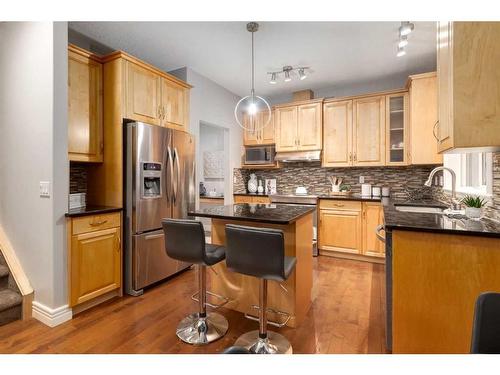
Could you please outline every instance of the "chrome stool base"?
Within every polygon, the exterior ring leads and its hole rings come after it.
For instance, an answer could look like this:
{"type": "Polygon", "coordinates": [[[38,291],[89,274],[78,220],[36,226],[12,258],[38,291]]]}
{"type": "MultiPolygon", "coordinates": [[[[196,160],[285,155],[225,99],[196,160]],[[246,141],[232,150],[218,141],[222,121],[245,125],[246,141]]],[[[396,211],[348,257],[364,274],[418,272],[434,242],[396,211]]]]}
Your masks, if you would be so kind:
{"type": "Polygon", "coordinates": [[[198,313],[191,314],[183,319],[178,326],[176,332],[178,337],[183,341],[189,344],[196,345],[203,345],[214,341],[224,336],[228,329],[228,322],[226,318],[220,314],[211,312],[212,313],[207,313],[205,318],[200,317],[198,313]]]}
{"type": "Polygon", "coordinates": [[[281,334],[271,331],[267,331],[267,338],[263,339],[259,337],[259,330],[254,330],[241,335],[233,345],[244,347],[253,353],[258,354],[292,354],[293,352],[290,342],[281,334]]]}

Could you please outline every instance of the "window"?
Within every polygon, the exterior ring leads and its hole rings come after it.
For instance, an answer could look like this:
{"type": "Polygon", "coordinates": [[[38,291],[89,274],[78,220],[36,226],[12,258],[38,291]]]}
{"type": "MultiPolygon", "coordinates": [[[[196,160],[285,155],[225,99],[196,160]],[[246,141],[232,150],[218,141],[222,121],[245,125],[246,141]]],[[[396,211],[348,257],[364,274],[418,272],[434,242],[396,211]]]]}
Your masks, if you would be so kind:
{"type": "MultiPolygon", "coordinates": [[[[457,176],[456,188],[457,192],[469,194],[482,195],[486,196],[492,193],[492,153],[479,153],[455,154],[448,154],[444,155],[444,166],[453,169],[457,176]]],[[[444,177],[444,189],[451,190],[451,178],[449,174],[445,172],[444,177]]]]}

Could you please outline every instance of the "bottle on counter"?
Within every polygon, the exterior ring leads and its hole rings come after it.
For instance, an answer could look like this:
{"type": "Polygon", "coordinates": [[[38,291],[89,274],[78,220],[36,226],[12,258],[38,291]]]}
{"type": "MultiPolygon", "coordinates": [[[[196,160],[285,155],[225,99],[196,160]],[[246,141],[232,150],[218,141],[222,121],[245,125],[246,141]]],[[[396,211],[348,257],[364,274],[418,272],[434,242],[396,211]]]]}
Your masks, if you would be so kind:
{"type": "Polygon", "coordinates": [[[262,183],[262,180],[259,180],[258,183],[257,192],[261,194],[265,191],[264,190],[262,183]]]}

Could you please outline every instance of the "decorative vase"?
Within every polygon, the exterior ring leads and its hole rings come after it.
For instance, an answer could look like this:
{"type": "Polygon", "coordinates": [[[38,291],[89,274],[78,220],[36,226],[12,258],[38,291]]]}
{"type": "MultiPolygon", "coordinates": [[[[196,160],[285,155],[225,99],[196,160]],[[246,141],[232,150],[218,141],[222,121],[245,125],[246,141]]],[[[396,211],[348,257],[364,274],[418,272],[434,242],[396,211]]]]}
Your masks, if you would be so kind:
{"type": "Polygon", "coordinates": [[[470,207],[466,207],[465,211],[465,215],[470,218],[473,219],[477,219],[481,218],[482,214],[482,208],[470,207]]]}
{"type": "Polygon", "coordinates": [[[257,191],[257,186],[258,184],[256,175],[254,173],[250,173],[250,178],[247,184],[247,188],[249,193],[256,193],[257,191]]]}
{"type": "Polygon", "coordinates": [[[262,184],[262,180],[259,180],[258,183],[257,192],[262,194],[264,191],[263,185],[262,184]]]}

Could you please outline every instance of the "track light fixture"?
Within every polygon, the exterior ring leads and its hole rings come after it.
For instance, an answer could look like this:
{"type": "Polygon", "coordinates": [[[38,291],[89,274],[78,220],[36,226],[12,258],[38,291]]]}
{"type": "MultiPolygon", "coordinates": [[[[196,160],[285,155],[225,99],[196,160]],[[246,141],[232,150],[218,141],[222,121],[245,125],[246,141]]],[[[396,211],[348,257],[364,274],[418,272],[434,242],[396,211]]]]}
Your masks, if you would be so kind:
{"type": "Polygon", "coordinates": [[[294,70],[295,71],[297,71],[298,76],[300,80],[303,80],[307,78],[307,76],[306,71],[311,68],[302,66],[296,67],[288,66],[284,66],[281,70],[267,73],[271,75],[271,78],[269,82],[271,84],[275,84],[277,83],[277,79],[282,73],[284,76],[284,82],[290,82],[292,79],[294,70]]]}
{"type": "Polygon", "coordinates": [[[413,30],[414,28],[414,24],[409,22],[410,21],[404,21],[400,23],[402,24],[401,25],[399,29],[399,32],[401,36],[405,36],[410,34],[413,30]]]}
{"type": "Polygon", "coordinates": [[[398,45],[397,52],[396,56],[399,57],[406,55],[405,47],[408,45],[408,36],[414,29],[414,24],[408,21],[403,21],[400,26],[398,30],[399,34],[399,40],[398,45]]]}

